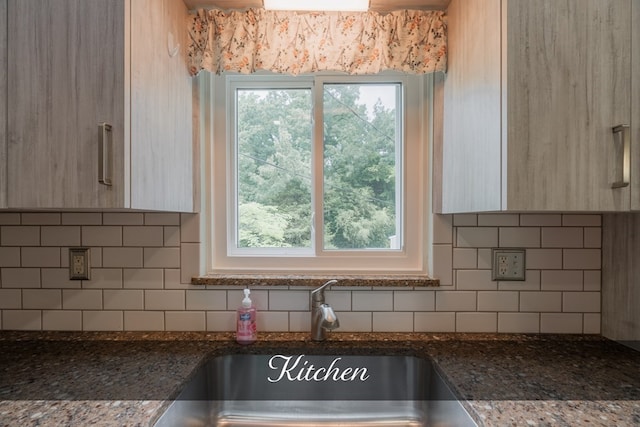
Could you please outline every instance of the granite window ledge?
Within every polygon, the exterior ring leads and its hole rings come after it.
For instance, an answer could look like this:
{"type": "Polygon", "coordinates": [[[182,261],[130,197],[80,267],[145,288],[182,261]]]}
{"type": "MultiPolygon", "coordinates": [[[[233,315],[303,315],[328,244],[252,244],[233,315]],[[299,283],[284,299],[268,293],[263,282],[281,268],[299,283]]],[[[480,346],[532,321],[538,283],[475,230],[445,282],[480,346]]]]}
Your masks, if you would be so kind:
{"type": "Polygon", "coordinates": [[[275,287],[317,287],[323,284],[328,280],[335,279],[339,282],[332,287],[384,287],[409,288],[440,287],[440,280],[424,276],[403,275],[399,276],[367,276],[363,275],[335,276],[276,275],[224,274],[209,274],[209,275],[194,277],[191,282],[193,285],[212,286],[275,287]]]}

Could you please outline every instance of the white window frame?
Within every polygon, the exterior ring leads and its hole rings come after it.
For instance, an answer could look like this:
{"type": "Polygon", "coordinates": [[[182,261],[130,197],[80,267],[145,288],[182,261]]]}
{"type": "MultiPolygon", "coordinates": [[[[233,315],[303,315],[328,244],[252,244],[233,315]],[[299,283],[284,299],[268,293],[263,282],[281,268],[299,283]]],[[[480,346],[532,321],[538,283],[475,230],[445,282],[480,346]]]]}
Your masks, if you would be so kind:
{"type": "MultiPolygon", "coordinates": [[[[203,193],[205,221],[205,232],[209,237],[206,243],[207,250],[204,259],[207,272],[218,274],[361,274],[376,275],[427,274],[429,193],[430,180],[429,154],[431,127],[432,80],[430,76],[419,76],[396,73],[383,73],[373,76],[349,76],[333,73],[325,73],[302,77],[302,79],[316,79],[316,83],[367,83],[398,82],[403,84],[403,127],[404,145],[402,150],[403,162],[401,177],[404,202],[402,223],[404,230],[403,244],[401,250],[334,250],[317,252],[322,245],[321,238],[316,239],[316,254],[295,253],[270,255],[269,253],[247,255],[229,250],[232,221],[228,221],[233,197],[230,184],[233,158],[231,145],[234,140],[228,115],[232,114],[228,103],[235,99],[230,82],[245,81],[282,81],[283,76],[267,74],[254,74],[249,77],[232,73],[218,76],[209,75],[201,80],[201,115],[200,132],[204,136],[203,193]]],[[[322,142],[314,142],[314,162],[322,162],[323,152],[322,142]]],[[[316,97],[322,95],[322,84],[315,84],[316,97]]],[[[315,187],[321,198],[322,187],[320,182],[315,187]]],[[[323,126],[318,122],[316,113],[316,126],[323,126]]]]}

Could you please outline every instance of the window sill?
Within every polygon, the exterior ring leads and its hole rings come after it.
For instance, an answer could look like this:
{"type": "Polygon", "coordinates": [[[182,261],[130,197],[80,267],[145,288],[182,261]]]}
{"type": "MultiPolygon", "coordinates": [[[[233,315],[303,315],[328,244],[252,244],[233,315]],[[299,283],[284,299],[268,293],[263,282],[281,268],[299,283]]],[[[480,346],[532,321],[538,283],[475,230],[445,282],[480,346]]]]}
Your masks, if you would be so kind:
{"type": "Polygon", "coordinates": [[[211,274],[192,278],[191,284],[195,285],[218,286],[268,287],[275,286],[317,287],[334,278],[339,282],[332,287],[400,287],[405,288],[440,287],[439,279],[435,279],[424,276],[368,276],[364,275],[360,276],[355,275],[345,276],[317,276],[295,275],[275,275],[211,274]]]}

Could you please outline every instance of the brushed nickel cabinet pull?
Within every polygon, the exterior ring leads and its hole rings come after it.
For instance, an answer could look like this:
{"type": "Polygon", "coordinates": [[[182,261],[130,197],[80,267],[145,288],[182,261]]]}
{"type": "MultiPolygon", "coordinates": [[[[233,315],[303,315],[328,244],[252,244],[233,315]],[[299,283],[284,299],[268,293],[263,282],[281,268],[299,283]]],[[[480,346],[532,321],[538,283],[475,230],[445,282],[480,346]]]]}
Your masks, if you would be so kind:
{"type": "Polygon", "coordinates": [[[616,171],[616,181],[610,186],[613,188],[620,188],[628,186],[630,182],[630,139],[629,130],[630,126],[625,124],[613,127],[612,129],[614,136],[614,143],[618,145],[621,137],[622,150],[617,150],[621,158],[622,168],[616,171]],[[618,134],[620,138],[615,138],[618,134]]]}
{"type": "Polygon", "coordinates": [[[99,123],[99,137],[98,160],[98,177],[99,183],[109,186],[112,186],[112,169],[113,159],[112,155],[113,151],[112,125],[105,123],[99,123]]]}

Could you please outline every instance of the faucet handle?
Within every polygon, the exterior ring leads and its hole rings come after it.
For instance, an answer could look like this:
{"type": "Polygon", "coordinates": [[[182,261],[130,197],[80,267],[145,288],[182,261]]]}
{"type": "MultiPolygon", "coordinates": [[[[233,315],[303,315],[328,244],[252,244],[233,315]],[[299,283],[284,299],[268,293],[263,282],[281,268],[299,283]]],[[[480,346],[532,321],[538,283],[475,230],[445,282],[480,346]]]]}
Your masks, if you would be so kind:
{"type": "Polygon", "coordinates": [[[324,302],[324,292],[325,288],[329,287],[332,285],[337,283],[338,281],[334,279],[328,281],[321,286],[311,291],[311,295],[312,301],[317,302],[324,302]]]}

